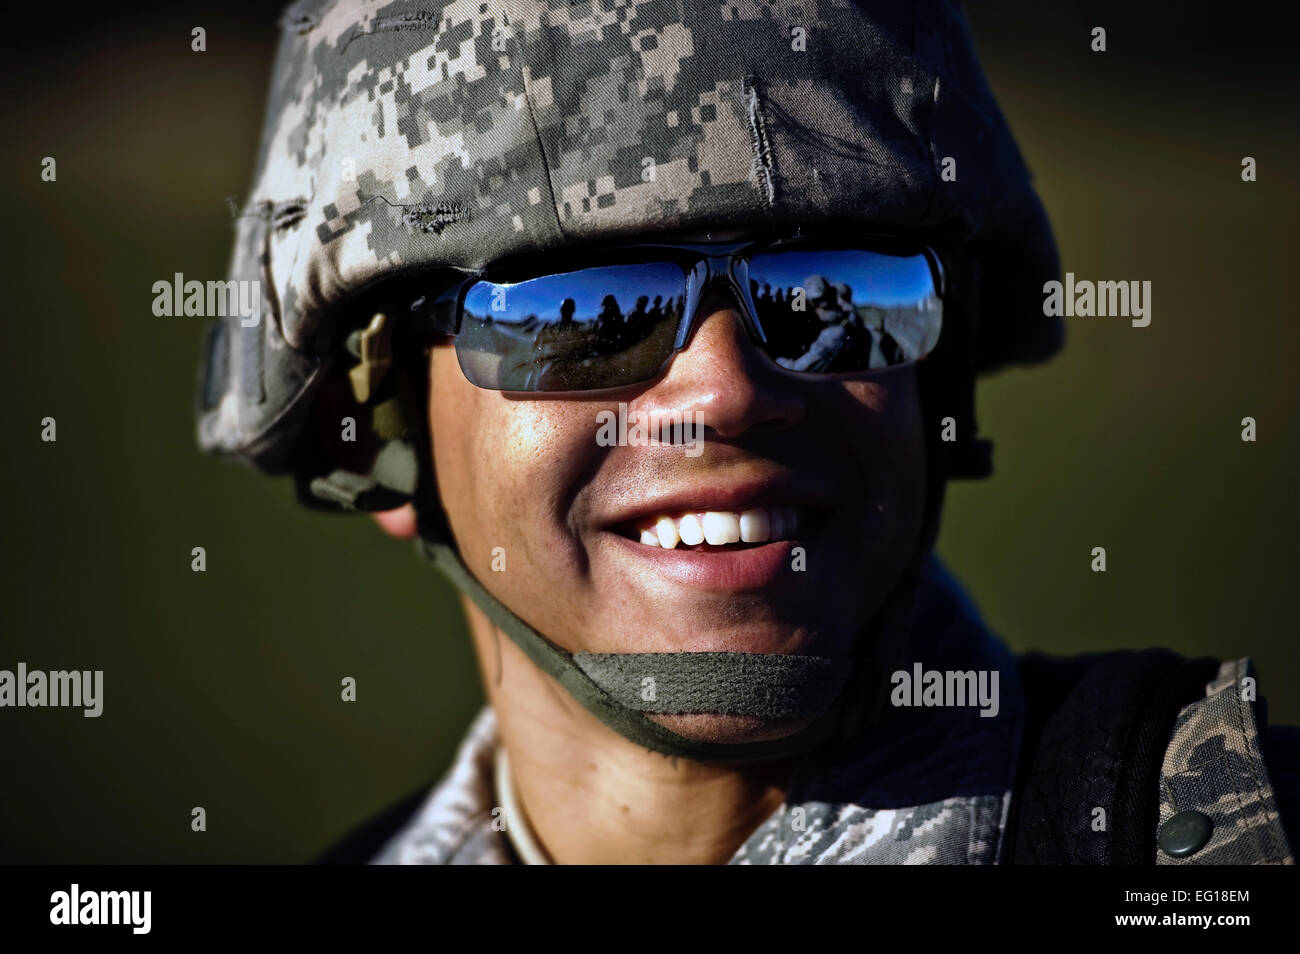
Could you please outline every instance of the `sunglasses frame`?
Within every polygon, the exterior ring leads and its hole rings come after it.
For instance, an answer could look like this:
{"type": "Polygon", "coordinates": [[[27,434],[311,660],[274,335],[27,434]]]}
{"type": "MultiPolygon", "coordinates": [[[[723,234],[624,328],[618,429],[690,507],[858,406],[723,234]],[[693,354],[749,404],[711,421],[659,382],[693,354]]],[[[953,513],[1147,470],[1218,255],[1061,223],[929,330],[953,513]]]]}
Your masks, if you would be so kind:
{"type": "MultiPolygon", "coordinates": [[[[943,301],[947,291],[942,258],[931,244],[880,234],[841,235],[797,235],[784,237],[767,237],[731,242],[645,242],[570,249],[558,257],[555,251],[511,258],[473,271],[451,280],[432,300],[422,295],[409,305],[409,312],[424,312],[426,334],[456,338],[463,322],[465,300],[473,286],[481,281],[510,284],[592,268],[671,261],[684,267],[686,282],[684,307],[671,350],[651,374],[616,386],[571,392],[584,394],[624,389],[655,380],[686,346],[701,317],[698,307],[706,292],[717,287],[729,291],[740,308],[742,322],[766,359],[779,371],[791,375],[821,379],[838,376],[872,374],[917,363],[926,357],[884,368],[845,372],[812,372],[791,370],[780,365],[762,348],[769,342],[749,287],[748,260],[761,253],[793,250],[866,251],[897,255],[923,255],[929,265],[937,296],[943,301]]],[[[522,393],[553,395],[567,392],[537,390],[522,393]]]]}

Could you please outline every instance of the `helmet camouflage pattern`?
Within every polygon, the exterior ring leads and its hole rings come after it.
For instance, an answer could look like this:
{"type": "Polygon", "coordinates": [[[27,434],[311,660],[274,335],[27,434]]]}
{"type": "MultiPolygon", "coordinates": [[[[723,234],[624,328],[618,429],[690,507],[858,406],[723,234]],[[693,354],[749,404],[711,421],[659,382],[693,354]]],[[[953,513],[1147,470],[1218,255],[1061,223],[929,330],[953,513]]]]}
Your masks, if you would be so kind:
{"type": "Polygon", "coordinates": [[[261,282],[261,321],[220,320],[209,337],[198,433],[203,449],[244,459],[272,473],[296,469],[311,439],[304,436],[311,407],[340,380],[349,301],[384,277],[437,268],[472,270],[507,256],[675,229],[770,228],[827,223],[926,236],[962,246],[980,273],[973,352],[976,370],[1041,360],[1060,348],[1061,323],[1042,314],[1041,287],[1059,271],[1051,232],[1022,158],[980,72],[963,16],[946,0],[758,2],[754,0],[451,0],[445,3],[330,1],[294,4],[285,12],[253,187],[239,217],[230,279],[261,282]]]}

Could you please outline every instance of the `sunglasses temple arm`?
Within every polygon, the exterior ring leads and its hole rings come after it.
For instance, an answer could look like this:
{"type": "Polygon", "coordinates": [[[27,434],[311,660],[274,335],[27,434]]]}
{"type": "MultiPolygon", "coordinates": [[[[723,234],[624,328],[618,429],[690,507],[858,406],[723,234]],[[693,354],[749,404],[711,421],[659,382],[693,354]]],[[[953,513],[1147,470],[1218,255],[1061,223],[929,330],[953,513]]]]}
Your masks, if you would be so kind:
{"type": "Polygon", "coordinates": [[[454,336],[459,332],[461,297],[467,283],[462,282],[445,291],[423,308],[419,323],[421,332],[431,338],[443,336],[454,336]]]}

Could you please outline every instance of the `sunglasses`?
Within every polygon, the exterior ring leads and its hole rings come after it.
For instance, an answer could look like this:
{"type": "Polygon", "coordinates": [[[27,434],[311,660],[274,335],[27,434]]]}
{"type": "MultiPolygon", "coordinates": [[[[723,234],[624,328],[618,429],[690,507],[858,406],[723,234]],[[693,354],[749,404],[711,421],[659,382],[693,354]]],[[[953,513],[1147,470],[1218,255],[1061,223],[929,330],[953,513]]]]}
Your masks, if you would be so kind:
{"type": "Polygon", "coordinates": [[[690,339],[704,291],[722,287],[742,306],[742,319],[755,345],[775,364],[790,373],[820,375],[876,371],[920,361],[936,348],[942,325],[943,271],[932,249],[879,238],[832,242],[798,238],[722,244],[639,244],[584,252],[558,268],[555,257],[501,264],[463,277],[432,295],[420,294],[408,307],[413,317],[422,317],[433,334],[454,336],[457,359],[466,378],[479,388],[526,392],[581,392],[621,388],[655,380],[690,339]]]}

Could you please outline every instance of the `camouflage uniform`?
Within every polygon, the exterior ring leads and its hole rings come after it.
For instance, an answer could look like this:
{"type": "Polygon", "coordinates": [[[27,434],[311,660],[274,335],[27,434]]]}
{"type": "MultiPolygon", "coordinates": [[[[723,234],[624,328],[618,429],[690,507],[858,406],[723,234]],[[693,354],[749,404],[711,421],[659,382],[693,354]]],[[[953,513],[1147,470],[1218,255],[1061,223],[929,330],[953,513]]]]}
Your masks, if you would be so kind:
{"type": "Polygon", "coordinates": [[[1294,864],[1294,855],[1283,830],[1263,750],[1253,699],[1255,673],[1248,659],[1224,662],[1216,678],[1207,687],[1206,698],[1185,707],[1180,713],[1162,763],[1160,821],[1165,824],[1178,811],[1199,810],[1215,821],[1210,840],[1202,850],[1185,858],[1173,858],[1161,851],[1157,857],[1160,864],[1244,864],[1260,862],[1294,864]]]}
{"type": "MultiPolygon", "coordinates": [[[[960,246],[982,276],[961,305],[971,317],[970,363],[976,371],[1045,359],[1061,347],[1062,322],[1042,316],[1042,283],[1060,274],[1052,235],[1020,154],[981,73],[964,22],[951,0],[790,2],[678,0],[323,0],[287,9],[252,192],[239,217],[230,278],[261,283],[261,320],[221,319],[209,341],[199,420],[200,444],[271,472],[303,472],[304,430],[314,403],[346,379],[340,340],[370,316],[349,313],[353,297],[389,275],[421,269],[473,270],[510,255],[682,229],[833,224],[922,235],[960,246]]],[[[1011,659],[932,560],[909,653],[930,668],[996,668],[1002,673],[1000,713],[986,720],[973,709],[896,709],[875,730],[807,756],[784,805],[738,850],[733,863],[995,863],[1003,843],[1022,710],[1011,659]]],[[[1183,710],[1163,765],[1168,802],[1160,814],[1198,806],[1219,823],[1209,848],[1183,863],[1216,859],[1291,862],[1250,708],[1235,698],[1242,662],[1229,664],[1203,700],[1183,710]]],[[[508,861],[512,856],[491,824],[493,716],[486,711],[475,724],[448,778],[377,860],[449,863],[508,861]]]]}
{"type": "MultiPolygon", "coordinates": [[[[931,669],[996,669],[1001,673],[999,715],[983,719],[974,708],[892,708],[881,724],[855,740],[810,755],[798,768],[784,804],[761,824],[731,859],[730,864],[995,864],[1000,861],[1023,718],[1022,694],[1011,655],[986,629],[970,600],[934,557],[927,563],[910,657],[931,669]]],[[[1252,706],[1241,701],[1241,677],[1248,674],[1248,660],[1225,663],[1204,698],[1183,708],[1164,756],[1163,787],[1174,792],[1179,808],[1204,810],[1215,822],[1209,845],[1181,860],[1157,852],[1160,864],[1295,863],[1277,811],[1252,706]]],[[[379,864],[509,864],[517,861],[504,828],[492,771],[497,722],[490,707],[473,722],[450,771],[407,825],[372,860],[379,864]]],[[[1168,821],[1174,810],[1166,795],[1160,822],[1168,821]]]]}

